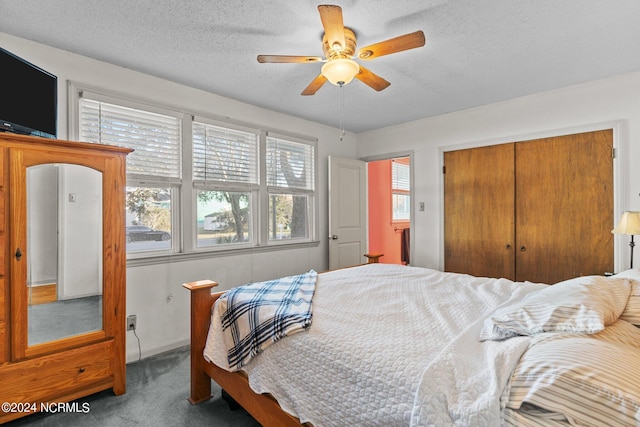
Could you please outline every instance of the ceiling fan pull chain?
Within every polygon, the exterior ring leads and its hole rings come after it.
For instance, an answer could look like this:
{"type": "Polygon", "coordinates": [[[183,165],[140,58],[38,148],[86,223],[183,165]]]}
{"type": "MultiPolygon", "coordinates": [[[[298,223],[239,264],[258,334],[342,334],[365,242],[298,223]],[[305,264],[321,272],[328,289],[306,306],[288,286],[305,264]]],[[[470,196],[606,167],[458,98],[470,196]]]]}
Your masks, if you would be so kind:
{"type": "Polygon", "coordinates": [[[341,99],[340,120],[340,127],[341,131],[339,139],[342,143],[345,133],[344,124],[344,84],[340,84],[341,99]]]}

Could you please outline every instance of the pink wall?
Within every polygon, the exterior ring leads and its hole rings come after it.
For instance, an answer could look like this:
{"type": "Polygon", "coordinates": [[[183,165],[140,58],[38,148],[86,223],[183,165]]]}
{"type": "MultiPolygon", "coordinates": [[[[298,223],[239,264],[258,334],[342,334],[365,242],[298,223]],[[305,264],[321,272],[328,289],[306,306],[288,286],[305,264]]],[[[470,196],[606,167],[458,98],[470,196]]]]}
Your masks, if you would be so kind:
{"type": "Polygon", "coordinates": [[[403,223],[392,223],[391,218],[392,214],[391,199],[391,160],[368,162],[368,197],[369,253],[377,252],[385,254],[380,259],[380,263],[401,264],[401,229],[409,226],[409,222],[403,223]]]}

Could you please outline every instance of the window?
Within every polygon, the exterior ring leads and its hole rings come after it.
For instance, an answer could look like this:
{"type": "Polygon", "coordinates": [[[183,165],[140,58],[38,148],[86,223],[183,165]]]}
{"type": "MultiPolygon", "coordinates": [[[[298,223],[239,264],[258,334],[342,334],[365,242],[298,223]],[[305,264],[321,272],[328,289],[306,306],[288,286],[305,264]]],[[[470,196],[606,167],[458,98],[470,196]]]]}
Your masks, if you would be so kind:
{"type": "Polygon", "coordinates": [[[196,244],[197,248],[225,245],[243,245],[255,243],[255,232],[252,226],[252,220],[256,210],[257,193],[259,189],[258,180],[259,132],[228,128],[201,122],[193,122],[193,179],[196,196],[196,221],[197,233],[196,244]]]}
{"type": "Polygon", "coordinates": [[[314,146],[277,137],[268,136],[266,140],[266,160],[269,207],[268,222],[268,240],[273,241],[287,239],[308,239],[310,235],[310,215],[312,211],[315,182],[314,177],[314,146]]]}
{"type": "Polygon", "coordinates": [[[409,158],[400,158],[398,159],[393,159],[391,163],[392,167],[392,181],[391,185],[392,199],[392,221],[397,222],[405,222],[410,220],[410,173],[409,158]]]}
{"type": "Polygon", "coordinates": [[[124,146],[135,149],[127,158],[126,218],[127,255],[129,259],[161,259],[163,255],[180,253],[198,255],[204,251],[254,250],[271,246],[313,242],[317,239],[315,180],[317,164],[315,140],[272,133],[266,130],[212,119],[128,99],[124,96],[102,93],[71,83],[69,101],[70,137],[81,141],[124,146]],[[185,188],[183,182],[192,184],[185,188]]]}
{"type": "Polygon", "coordinates": [[[312,230],[312,217],[315,189],[315,145],[282,136],[270,135],[260,131],[213,122],[196,120],[193,124],[193,173],[196,198],[196,248],[240,246],[256,246],[296,241],[308,241],[316,235],[312,230]]]}
{"type": "Polygon", "coordinates": [[[99,95],[81,91],[78,103],[78,136],[81,141],[124,146],[135,149],[127,158],[126,219],[127,253],[172,250],[175,242],[174,221],[174,208],[181,180],[181,119],[175,115],[170,115],[128,106],[99,95]]]}
{"type": "Polygon", "coordinates": [[[126,191],[126,247],[128,252],[163,250],[172,250],[172,230],[171,187],[137,187],[127,186],[126,191]]]}

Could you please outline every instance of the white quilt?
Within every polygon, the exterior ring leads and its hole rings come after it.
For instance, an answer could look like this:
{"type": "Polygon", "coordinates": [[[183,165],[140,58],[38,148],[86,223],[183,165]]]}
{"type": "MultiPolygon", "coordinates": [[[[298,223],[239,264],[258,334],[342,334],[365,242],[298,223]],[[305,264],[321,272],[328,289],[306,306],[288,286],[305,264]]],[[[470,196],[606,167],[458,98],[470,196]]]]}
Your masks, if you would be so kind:
{"type": "MultiPolygon", "coordinates": [[[[517,283],[504,279],[490,279],[397,265],[370,264],[363,266],[320,274],[313,302],[313,322],[307,331],[276,342],[243,368],[248,374],[251,387],[258,393],[270,393],[276,398],[284,410],[315,426],[421,426],[425,425],[496,426],[503,424],[502,411],[506,403],[500,401],[510,373],[527,346],[530,338],[524,337],[498,342],[479,342],[478,337],[484,318],[499,306],[515,301],[544,285],[517,283]]],[[[225,347],[220,344],[220,320],[215,309],[204,354],[206,359],[228,370],[225,347]]]]}

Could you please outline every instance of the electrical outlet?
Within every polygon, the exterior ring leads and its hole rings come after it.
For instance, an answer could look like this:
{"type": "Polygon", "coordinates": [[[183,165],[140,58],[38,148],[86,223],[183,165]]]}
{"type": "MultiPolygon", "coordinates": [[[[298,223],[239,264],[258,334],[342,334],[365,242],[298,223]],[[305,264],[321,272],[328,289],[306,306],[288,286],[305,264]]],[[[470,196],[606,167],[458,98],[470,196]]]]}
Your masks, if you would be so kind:
{"type": "Polygon", "coordinates": [[[127,331],[132,330],[136,330],[137,316],[135,315],[129,315],[127,318],[127,331]]]}

